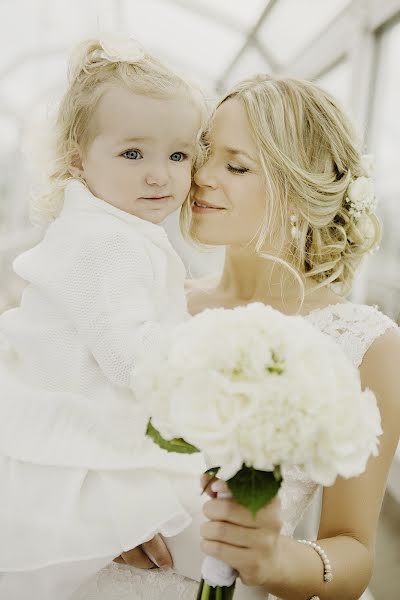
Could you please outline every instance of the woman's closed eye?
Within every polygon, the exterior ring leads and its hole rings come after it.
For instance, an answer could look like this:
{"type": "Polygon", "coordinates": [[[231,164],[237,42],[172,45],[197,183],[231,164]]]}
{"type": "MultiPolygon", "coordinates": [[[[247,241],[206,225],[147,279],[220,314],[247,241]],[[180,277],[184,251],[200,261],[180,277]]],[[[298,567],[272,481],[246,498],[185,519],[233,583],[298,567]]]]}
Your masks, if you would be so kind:
{"type": "Polygon", "coordinates": [[[244,167],[236,167],[228,163],[227,165],[227,169],[231,172],[237,174],[243,174],[249,171],[249,169],[244,167]]]}

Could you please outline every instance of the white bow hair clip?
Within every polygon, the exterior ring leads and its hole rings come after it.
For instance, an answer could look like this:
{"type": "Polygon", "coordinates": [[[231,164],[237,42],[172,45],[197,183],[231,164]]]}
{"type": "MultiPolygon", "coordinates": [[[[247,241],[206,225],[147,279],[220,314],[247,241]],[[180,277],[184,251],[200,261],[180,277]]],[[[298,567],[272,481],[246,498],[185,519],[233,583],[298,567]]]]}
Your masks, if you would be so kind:
{"type": "Polygon", "coordinates": [[[131,64],[139,63],[145,57],[145,50],[137,40],[122,34],[114,33],[104,33],[99,38],[99,42],[103,50],[95,51],[95,57],[98,58],[104,59],[110,62],[125,62],[131,64]]]}

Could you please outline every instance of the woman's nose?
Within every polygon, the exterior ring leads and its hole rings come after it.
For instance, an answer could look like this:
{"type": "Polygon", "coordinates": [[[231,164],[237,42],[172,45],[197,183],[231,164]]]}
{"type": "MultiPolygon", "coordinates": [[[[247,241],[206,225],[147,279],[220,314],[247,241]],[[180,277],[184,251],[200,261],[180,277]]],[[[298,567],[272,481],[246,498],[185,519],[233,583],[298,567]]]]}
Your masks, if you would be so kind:
{"type": "Polygon", "coordinates": [[[209,161],[207,161],[197,170],[194,176],[194,183],[200,187],[207,187],[216,188],[216,183],[215,178],[211,173],[209,161]]]}

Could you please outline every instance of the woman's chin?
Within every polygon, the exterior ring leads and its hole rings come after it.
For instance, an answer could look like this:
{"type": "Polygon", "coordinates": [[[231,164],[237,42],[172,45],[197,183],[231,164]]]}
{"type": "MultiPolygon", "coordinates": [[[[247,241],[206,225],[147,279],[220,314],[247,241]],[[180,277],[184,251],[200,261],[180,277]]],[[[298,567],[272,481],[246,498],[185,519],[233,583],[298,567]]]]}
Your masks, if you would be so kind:
{"type": "Polygon", "coordinates": [[[218,246],[225,245],[224,239],[222,241],[221,231],[215,232],[210,231],[205,227],[194,227],[193,224],[190,230],[190,236],[195,243],[207,246],[218,246]]]}

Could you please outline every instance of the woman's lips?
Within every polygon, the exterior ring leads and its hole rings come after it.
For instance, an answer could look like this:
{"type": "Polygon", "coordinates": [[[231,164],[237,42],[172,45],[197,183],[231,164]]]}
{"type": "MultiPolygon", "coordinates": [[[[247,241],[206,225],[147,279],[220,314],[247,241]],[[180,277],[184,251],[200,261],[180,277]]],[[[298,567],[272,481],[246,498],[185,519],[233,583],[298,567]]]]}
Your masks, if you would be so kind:
{"type": "Polygon", "coordinates": [[[196,213],[205,213],[216,212],[220,211],[225,210],[223,207],[219,207],[207,204],[199,200],[194,200],[192,204],[192,211],[196,213]]]}

